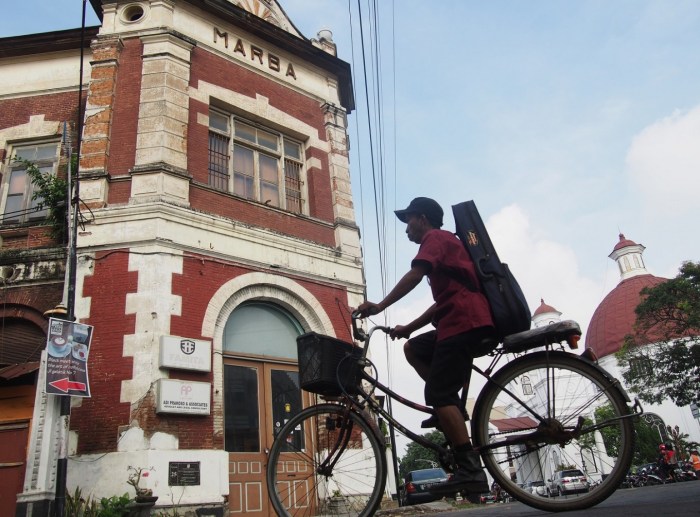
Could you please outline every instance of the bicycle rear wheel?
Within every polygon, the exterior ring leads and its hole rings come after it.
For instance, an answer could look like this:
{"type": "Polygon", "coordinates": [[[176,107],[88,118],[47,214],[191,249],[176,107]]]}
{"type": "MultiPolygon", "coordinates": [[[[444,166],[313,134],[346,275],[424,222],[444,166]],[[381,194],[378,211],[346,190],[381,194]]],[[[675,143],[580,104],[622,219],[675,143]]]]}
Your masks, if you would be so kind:
{"type": "Polygon", "coordinates": [[[269,456],[266,476],[270,500],[278,515],[303,516],[336,515],[369,516],[375,512],[383,497],[386,478],[386,451],[383,442],[362,416],[341,405],[333,404],[323,404],[308,408],[297,415],[282,427],[272,446],[269,456]]]}
{"type": "Polygon", "coordinates": [[[536,352],[514,360],[495,374],[479,396],[472,425],[475,443],[483,447],[482,456],[487,469],[505,491],[525,504],[547,511],[567,511],[591,507],[608,497],[625,478],[632,460],[634,444],[634,430],[631,418],[626,418],[631,412],[617,383],[597,367],[574,355],[562,352],[536,352]]]}

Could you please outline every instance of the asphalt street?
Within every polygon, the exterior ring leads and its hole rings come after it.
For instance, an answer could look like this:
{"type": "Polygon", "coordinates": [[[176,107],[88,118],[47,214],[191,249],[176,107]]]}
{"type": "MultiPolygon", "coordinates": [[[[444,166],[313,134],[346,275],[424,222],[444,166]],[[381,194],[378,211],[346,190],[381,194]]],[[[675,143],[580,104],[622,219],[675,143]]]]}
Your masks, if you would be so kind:
{"type": "MultiPolygon", "coordinates": [[[[574,517],[584,516],[599,517],[657,517],[661,516],[686,517],[700,517],[700,481],[687,482],[639,488],[619,489],[606,500],[593,508],[570,512],[563,512],[559,514],[574,517]]],[[[534,509],[519,502],[501,504],[480,505],[461,510],[444,511],[436,505],[432,512],[425,509],[412,511],[407,508],[401,508],[401,515],[425,515],[429,513],[440,517],[469,515],[473,517],[480,516],[487,517],[491,516],[524,517],[552,515],[552,513],[534,509]]]]}

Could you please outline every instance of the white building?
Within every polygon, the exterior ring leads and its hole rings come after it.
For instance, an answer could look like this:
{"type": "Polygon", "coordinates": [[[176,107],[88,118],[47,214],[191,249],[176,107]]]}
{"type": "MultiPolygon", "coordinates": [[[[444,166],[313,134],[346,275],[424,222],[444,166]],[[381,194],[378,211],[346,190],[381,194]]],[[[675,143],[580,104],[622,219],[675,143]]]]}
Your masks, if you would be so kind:
{"type": "MultiPolygon", "coordinates": [[[[653,287],[667,280],[650,274],[646,268],[642,257],[645,247],[626,238],[621,233],[618,241],[609,257],[618,263],[620,274],[620,282],[602,301],[594,313],[589,325],[585,341],[585,347],[594,351],[599,358],[599,364],[623,382],[615,354],[623,345],[625,336],[632,333],[636,316],[634,311],[640,300],[640,291],[645,287],[653,287]]],[[[672,400],[667,400],[660,404],[642,403],[645,414],[645,421],[660,431],[660,441],[666,441],[666,425],[679,426],[680,431],[689,435],[688,441],[700,442],[700,420],[693,417],[690,406],[678,407],[672,400]]]]}

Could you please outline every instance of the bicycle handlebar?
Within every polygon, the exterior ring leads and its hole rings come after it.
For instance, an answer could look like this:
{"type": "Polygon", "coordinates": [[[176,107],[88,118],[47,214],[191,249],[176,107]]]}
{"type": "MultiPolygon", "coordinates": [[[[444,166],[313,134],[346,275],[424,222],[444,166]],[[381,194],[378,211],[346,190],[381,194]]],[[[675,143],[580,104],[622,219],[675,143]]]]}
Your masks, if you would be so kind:
{"type": "Polygon", "coordinates": [[[358,325],[358,320],[362,319],[362,314],[358,311],[354,311],[351,315],[353,335],[354,339],[366,343],[368,342],[371,336],[375,331],[380,330],[386,333],[386,334],[390,334],[393,329],[387,326],[381,326],[381,325],[372,327],[369,332],[365,332],[363,328],[358,325]]]}

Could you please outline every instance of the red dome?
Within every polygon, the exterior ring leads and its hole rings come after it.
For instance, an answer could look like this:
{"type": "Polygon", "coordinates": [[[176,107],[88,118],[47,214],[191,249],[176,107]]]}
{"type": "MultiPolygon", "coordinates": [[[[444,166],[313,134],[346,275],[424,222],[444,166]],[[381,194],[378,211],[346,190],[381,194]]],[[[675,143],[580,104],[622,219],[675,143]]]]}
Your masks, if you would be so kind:
{"type": "Polygon", "coordinates": [[[638,246],[636,245],[638,244],[631,240],[627,239],[624,235],[625,234],[620,233],[619,236],[619,241],[615,246],[613,250],[613,252],[625,247],[632,246],[638,246]]]}
{"type": "Polygon", "coordinates": [[[603,357],[617,352],[622,346],[626,335],[632,333],[636,317],[635,310],[640,300],[640,291],[645,287],[651,287],[668,280],[648,274],[623,279],[604,299],[599,305],[593,315],[586,334],[585,347],[593,350],[598,357],[603,357]]]}
{"type": "Polygon", "coordinates": [[[541,299],[541,303],[539,307],[534,312],[533,316],[535,316],[546,313],[556,313],[561,314],[561,313],[551,306],[546,304],[543,299],[541,299]]]}

